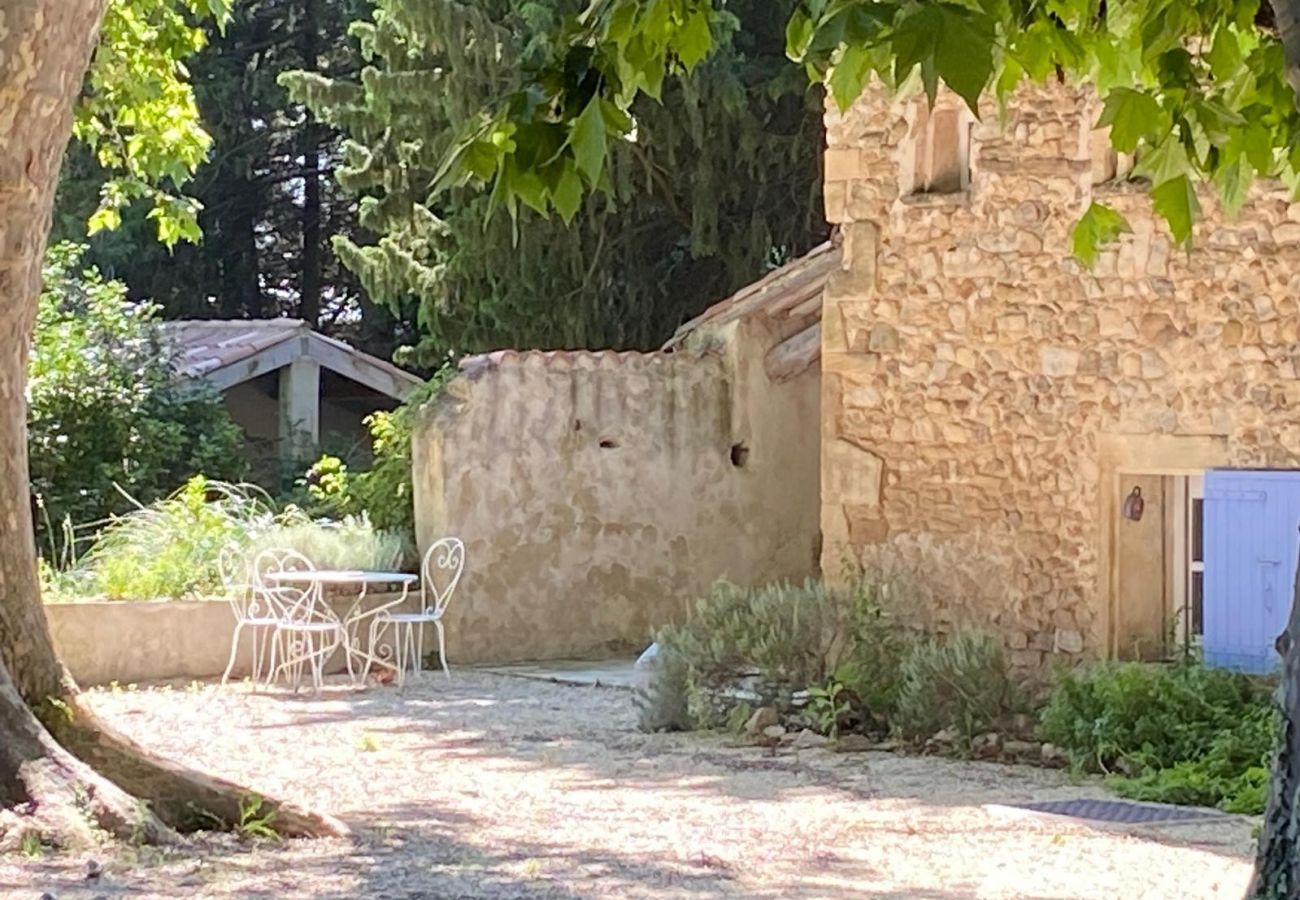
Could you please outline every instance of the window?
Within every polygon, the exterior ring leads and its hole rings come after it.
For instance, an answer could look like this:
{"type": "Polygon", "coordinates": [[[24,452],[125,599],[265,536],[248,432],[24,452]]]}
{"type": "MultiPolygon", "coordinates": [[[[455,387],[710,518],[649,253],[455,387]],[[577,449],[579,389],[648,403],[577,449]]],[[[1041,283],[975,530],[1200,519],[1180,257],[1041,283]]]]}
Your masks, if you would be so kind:
{"type": "Polygon", "coordinates": [[[920,194],[950,194],[962,192],[968,188],[970,168],[969,163],[970,134],[972,121],[968,110],[964,107],[942,107],[932,110],[922,101],[919,106],[920,112],[913,129],[913,153],[912,192],[920,194]]]}
{"type": "Polygon", "coordinates": [[[1195,475],[1175,478],[1174,519],[1175,528],[1173,554],[1174,567],[1172,591],[1180,641],[1184,643],[1192,643],[1203,636],[1204,572],[1204,475],[1195,475]]]}

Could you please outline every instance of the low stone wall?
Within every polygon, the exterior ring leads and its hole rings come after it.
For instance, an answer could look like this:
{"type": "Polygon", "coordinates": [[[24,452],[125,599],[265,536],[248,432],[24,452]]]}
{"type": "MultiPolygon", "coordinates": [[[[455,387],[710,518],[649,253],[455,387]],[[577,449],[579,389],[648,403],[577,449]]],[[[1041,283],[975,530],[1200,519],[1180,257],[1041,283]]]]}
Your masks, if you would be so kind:
{"type": "MultiPolygon", "coordinates": [[[[230,605],[223,600],[165,601],[92,601],[46,605],[47,617],[57,651],[79,686],[87,686],[184,678],[209,678],[221,676],[228,662],[235,623],[230,605]]],[[[247,638],[241,640],[233,677],[242,677],[250,671],[251,645],[247,638]]],[[[342,613],[352,601],[342,597],[331,602],[342,613]]],[[[337,672],[343,668],[342,656],[336,655],[330,668],[337,672]]],[[[392,595],[375,595],[367,604],[393,599],[392,595]]]]}

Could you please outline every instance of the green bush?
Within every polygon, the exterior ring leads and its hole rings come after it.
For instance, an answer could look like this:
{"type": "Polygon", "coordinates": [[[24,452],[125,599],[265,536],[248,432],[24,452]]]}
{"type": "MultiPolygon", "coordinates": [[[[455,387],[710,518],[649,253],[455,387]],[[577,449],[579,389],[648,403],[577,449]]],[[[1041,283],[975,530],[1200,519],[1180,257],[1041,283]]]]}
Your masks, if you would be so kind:
{"type": "Polygon", "coordinates": [[[1104,663],[1082,670],[1057,672],[1050,700],[1040,715],[1039,735],[1064,749],[1079,769],[1113,773],[1110,782],[1117,792],[1137,799],[1216,806],[1231,812],[1260,812],[1263,807],[1278,720],[1264,685],[1249,676],[1196,664],[1160,665],[1133,663],[1104,663]]]}
{"type": "Polygon", "coordinates": [[[974,737],[993,728],[1015,705],[1015,693],[1000,640],[974,632],[959,632],[951,635],[930,637],[913,643],[901,662],[892,722],[898,733],[909,739],[927,738],[944,729],[956,728],[966,745],[974,737]]]}
{"type": "Polygon", "coordinates": [[[66,244],[49,249],[29,365],[29,451],[31,486],[37,503],[38,546],[50,564],[66,563],[75,550],[65,540],[73,530],[66,523],[91,527],[108,516],[130,510],[134,499],[146,504],[199,471],[221,478],[239,478],[244,467],[237,452],[242,434],[231,421],[216,392],[203,385],[180,382],[173,374],[156,320],[156,306],[127,302],[123,284],[104,280],[95,269],[79,269],[84,248],[66,244]]]}
{"type": "Polygon", "coordinates": [[[743,681],[759,695],[760,702],[788,705],[794,693],[812,688],[811,724],[833,733],[847,725],[882,721],[891,709],[898,662],[905,644],[882,607],[878,589],[863,579],[844,591],[828,590],[822,583],[811,580],[799,585],[783,583],[748,589],[721,582],[692,608],[686,622],[661,629],[656,636],[662,654],[666,689],[685,695],[691,724],[700,727],[721,727],[731,711],[727,702],[719,700],[718,693],[743,681]],[[829,691],[830,715],[818,715],[821,692],[829,691]]]}
{"type": "Polygon", "coordinates": [[[371,442],[372,459],[368,469],[353,471],[337,456],[325,455],[308,469],[300,484],[309,499],[308,504],[313,511],[332,516],[366,515],[377,528],[402,534],[414,540],[414,528],[411,443],[415,415],[419,407],[433,399],[458,370],[450,363],[441,369],[425,384],[413,392],[400,407],[391,412],[375,412],[365,419],[371,442]]]}

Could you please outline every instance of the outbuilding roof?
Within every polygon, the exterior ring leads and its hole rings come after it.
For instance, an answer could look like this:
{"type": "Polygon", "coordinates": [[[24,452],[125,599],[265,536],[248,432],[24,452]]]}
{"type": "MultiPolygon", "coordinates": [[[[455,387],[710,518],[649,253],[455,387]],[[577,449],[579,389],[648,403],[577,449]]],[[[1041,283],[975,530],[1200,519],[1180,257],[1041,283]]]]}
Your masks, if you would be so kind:
{"type": "Polygon", "coordinates": [[[820,359],[822,295],[829,277],[841,265],[842,251],[839,240],[833,239],[818,246],[805,255],[772,272],[704,311],[701,315],[683,324],[665,346],[665,350],[676,350],[686,345],[694,335],[749,317],[760,316],[779,326],[778,332],[785,337],[767,353],[765,364],[770,377],[780,380],[794,376],[820,359]]]}
{"type": "Polygon", "coordinates": [[[300,358],[312,358],[323,367],[393,398],[401,399],[422,382],[419,378],[384,360],[358,350],[346,343],[321,334],[301,320],[283,318],[256,320],[180,320],[162,323],[163,333],[173,352],[173,366],[184,376],[203,380],[222,390],[280,368],[300,358]]]}

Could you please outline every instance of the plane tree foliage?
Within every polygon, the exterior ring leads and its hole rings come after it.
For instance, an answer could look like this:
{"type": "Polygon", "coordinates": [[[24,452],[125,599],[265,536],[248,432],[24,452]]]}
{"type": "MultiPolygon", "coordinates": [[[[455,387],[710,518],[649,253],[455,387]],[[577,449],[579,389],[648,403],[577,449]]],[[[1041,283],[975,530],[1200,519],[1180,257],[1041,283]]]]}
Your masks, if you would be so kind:
{"type": "MultiPolygon", "coordinates": [[[[999,104],[1024,82],[1086,82],[1096,87],[1104,107],[1097,125],[1108,128],[1115,149],[1139,157],[1134,175],[1150,181],[1152,203],[1178,243],[1189,244],[1200,210],[1196,185],[1212,182],[1230,213],[1239,209],[1256,177],[1274,177],[1300,187],[1300,123],[1294,86],[1300,82],[1299,3],[1234,0],[800,0],[786,23],[787,53],[845,109],[874,77],[895,88],[915,79],[932,99],[941,84],[960,95],[977,115],[995,115],[999,104]]],[[[563,22],[547,57],[540,59],[517,89],[486,104],[443,160],[440,185],[476,184],[489,189],[495,204],[513,215],[521,204],[569,219],[587,194],[609,192],[608,161],[622,143],[641,141],[644,124],[637,115],[639,98],[661,96],[675,77],[690,76],[714,51],[731,15],[730,4],[699,0],[594,0],[582,13],[563,22]]],[[[1086,261],[1129,226],[1118,212],[1098,204],[1087,210],[1075,231],[1075,251],[1086,261]]]]}

